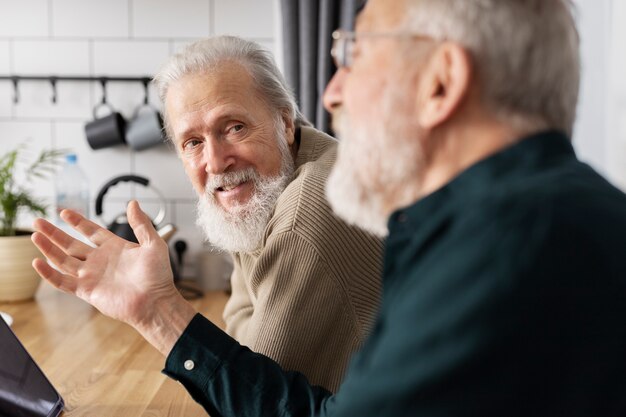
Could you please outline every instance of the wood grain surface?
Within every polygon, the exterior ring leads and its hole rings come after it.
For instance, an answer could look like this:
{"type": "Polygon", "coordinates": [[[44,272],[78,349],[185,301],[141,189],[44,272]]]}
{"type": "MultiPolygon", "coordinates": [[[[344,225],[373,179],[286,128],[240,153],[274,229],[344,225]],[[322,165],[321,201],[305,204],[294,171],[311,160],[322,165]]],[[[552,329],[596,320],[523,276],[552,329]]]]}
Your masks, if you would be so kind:
{"type": "MultiPolygon", "coordinates": [[[[60,292],[43,283],[34,301],[18,303],[0,303],[0,310],[10,314],[14,317],[13,329],[38,364],[65,400],[66,408],[63,417],[102,417],[177,416],[183,417],[206,416],[206,412],[193,400],[181,385],[162,374],[165,358],[129,326],[106,317],[92,307],[75,297],[60,292]]],[[[222,312],[229,295],[223,292],[208,292],[202,298],[192,302],[196,309],[223,329],[222,312]]]]}

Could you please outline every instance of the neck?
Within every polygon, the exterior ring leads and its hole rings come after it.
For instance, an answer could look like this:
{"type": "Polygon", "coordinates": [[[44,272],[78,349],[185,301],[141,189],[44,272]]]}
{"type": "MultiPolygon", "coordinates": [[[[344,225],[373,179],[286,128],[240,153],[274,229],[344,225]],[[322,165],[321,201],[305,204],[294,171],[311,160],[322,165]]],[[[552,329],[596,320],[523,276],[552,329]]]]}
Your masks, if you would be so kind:
{"type": "Polygon", "coordinates": [[[452,131],[437,140],[424,169],[420,190],[420,198],[432,193],[442,187],[469,167],[513,144],[520,138],[520,134],[503,125],[497,124],[486,125],[478,124],[460,131],[452,131]]]}

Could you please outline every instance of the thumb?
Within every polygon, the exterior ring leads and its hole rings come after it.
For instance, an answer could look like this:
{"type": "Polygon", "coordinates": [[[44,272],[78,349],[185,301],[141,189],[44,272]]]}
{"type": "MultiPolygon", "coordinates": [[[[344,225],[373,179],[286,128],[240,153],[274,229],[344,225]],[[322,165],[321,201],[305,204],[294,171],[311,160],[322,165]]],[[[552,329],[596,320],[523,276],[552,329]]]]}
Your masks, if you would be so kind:
{"type": "Polygon", "coordinates": [[[127,215],[128,221],[135,234],[140,245],[148,244],[155,240],[160,239],[160,237],[152,224],[150,219],[141,209],[137,201],[133,200],[128,204],[127,211],[127,215]]]}

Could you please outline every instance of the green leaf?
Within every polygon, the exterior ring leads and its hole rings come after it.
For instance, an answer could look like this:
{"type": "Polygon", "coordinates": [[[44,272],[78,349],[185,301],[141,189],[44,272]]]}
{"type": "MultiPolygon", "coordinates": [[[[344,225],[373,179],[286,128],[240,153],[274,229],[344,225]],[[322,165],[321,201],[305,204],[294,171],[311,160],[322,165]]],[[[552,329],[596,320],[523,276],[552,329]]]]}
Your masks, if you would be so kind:
{"type": "MultiPolygon", "coordinates": [[[[16,171],[21,164],[18,158],[26,148],[24,144],[0,156],[0,236],[14,236],[18,214],[23,210],[30,212],[35,215],[45,215],[47,207],[43,202],[35,198],[28,189],[18,186],[15,181],[16,171]]],[[[57,149],[41,151],[33,162],[24,169],[27,184],[34,178],[46,178],[55,172],[63,157],[69,150],[57,149]]]]}

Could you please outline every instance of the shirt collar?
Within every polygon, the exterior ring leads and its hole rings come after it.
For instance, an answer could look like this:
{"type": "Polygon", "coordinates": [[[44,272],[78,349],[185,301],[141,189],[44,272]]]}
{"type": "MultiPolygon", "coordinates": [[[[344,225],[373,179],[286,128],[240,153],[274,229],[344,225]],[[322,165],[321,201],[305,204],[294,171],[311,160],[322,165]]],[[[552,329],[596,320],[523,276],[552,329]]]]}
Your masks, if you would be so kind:
{"type": "Polygon", "coordinates": [[[488,192],[492,189],[494,185],[536,170],[541,167],[552,165],[555,161],[563,158],[568,159],[576,159],[575,153],[571,142],[566,135],[557,131],[546,131],[525,137],[499,152],[484,159],[469,167],[441,188],[406,208],[398,210],[391,215],[388,226],[390,234],[406,228],[413,229],[412,225],[417,226],[441,212],[442,208],[456,201],[464,202],[473,195],[488,192]]]}

